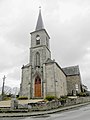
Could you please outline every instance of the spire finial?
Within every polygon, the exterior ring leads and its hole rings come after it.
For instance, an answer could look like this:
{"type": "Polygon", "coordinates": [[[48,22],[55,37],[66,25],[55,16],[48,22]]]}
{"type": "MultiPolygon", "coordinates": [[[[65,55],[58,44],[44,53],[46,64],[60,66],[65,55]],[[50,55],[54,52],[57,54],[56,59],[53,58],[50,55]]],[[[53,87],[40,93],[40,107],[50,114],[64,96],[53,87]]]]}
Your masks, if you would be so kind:
{"type": "Polygon", "coordinates": [[[39,6],[39,14],[41,11],[41,6],[39,6]]]}
{"type": "Polygon", "coordinates": [[[39,6],[39,10],[41,10],[41,6],[39,6]]]}

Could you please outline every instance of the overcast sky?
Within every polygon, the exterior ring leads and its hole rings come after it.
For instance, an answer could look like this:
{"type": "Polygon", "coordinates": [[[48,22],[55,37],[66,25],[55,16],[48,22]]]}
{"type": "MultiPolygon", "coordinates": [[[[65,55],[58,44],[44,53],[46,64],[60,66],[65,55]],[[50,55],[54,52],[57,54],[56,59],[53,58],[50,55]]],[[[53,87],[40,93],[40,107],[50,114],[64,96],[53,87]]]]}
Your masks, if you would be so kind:
{"type": "Polygon", "coordinates": [[[52,55],[52,59],[55,59],[56,63],[57,61],[61,67],[66,67],[70,66],[79,65],[80,71],[81,73],[82,83],[88,86],[88,87],[90,91],[90,0],[0,0],[0,86],[2,86],[2,79],[5,74],[6,76],[6,80],[5,85],[7,85],[11,87],[20,86],[21,78],[21,67],[29,62],[29,57],[30,39],[30,32],[34,31],[35,29],[36,24],[38,15],[39,7],[40,5],[42,8],[42,15],[44,23],[44,26],[51,38],[50,41],[50,47],[52,55]]]}

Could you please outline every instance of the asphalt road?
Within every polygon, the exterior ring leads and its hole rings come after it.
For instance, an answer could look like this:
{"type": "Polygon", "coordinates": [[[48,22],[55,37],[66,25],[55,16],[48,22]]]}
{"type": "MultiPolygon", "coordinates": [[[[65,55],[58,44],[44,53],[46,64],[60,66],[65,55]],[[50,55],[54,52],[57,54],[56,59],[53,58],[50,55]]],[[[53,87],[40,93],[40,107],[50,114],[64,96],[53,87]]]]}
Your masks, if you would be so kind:
{"type": "Polygon", "coordinates": [[[0,120],[90,120],[90,105],[85,106],[80,108],[78,108],[71,110],[70,110],[63,112],[59,112],[54,114],[50,114],[41,116],[25,117],[26,118],[22,117],[24,118],[17,118],[19,117],[13,118],[14,117],[10,118],[11,117],[7,118],[0,118],[0,120]]]}

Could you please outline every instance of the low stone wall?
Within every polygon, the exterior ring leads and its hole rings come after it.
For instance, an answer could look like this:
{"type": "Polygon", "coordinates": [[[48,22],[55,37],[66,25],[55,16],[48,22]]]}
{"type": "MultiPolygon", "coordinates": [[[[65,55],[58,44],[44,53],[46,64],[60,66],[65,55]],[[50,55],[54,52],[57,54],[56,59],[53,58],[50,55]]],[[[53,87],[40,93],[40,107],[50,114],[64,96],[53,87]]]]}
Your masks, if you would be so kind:
{"type": "Polygon", "coordinates": [[[32,111],[46,110],[54,109],[60,107],[61,106],[61,102],[59,101],[51,101],[47,102],[43,102],[33,103],[28,104],[28,109],[32,111]]]}
{"type": "Polygon", "coordinates": [[[82,103],[89,102],[90,101],[90,97],[78,97],[76,98],[69,98],[67,99],[65,104],[63,105],[65,106],[77,104],[82,103]]]}
{"type": "Polygon", "coordinates": [[[34,103],[29,103],[24,105],[20,104],[18,104],[18,109],[21,109],[19,108],[24,109],[28,109],[30,111],[42,111],[54,109],[59,108],[62,106],[68,106],[77,104],[81,103],[90,102],[90,97],[78,97],[76,98],[72,97],[74,98],[70,98],[66,99],[63,103],[63,100],[61,103],[59,100],[47,101],[49,102],[42,101],[34,103]]]}

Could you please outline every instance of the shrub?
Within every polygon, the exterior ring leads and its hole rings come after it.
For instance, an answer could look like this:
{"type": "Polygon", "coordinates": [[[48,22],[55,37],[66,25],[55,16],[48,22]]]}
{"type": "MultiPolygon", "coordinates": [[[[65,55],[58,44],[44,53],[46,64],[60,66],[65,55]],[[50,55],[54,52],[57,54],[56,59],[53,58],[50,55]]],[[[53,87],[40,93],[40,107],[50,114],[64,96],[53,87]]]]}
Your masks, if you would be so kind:
{"type": "Polygon", "coordinates": [[[78,96],[83,97],[87,96],[85,92],[80,92],[78,95],[78,96]]]}
{"type": "Polygon", "coordinates": [[[4,97],[3,100],[11,100],[11,97],[4,97]]]}
{"type": "Polygon", "coordinates": [[[66,94],[65,96],[61,96],[60,98],[65,99],[69,98],[68,97],[66,94]]]}
{"type": "Polygon", "coordinates": [[[21,96],[17,99],[22,100],[27,100],[29,98],[25,96],[21,96]]]}
{"type": "Polygon", "coordinates": [[[16,98],[19,98],[19,95],[16,95],[16,98]]]}
{"type": "Polygon", "coordinates": [[[45,99],[49,101],[51,101],[57,99],[55,96],[46,96],[46,98],[45,99]]]}
{"type": "Polygon", "coordinates": [[[61,103],[61,105],[64,105],[65,104],[68,97],[66,96],[61,96],[59,99],[59,100],[61,103]]]}

